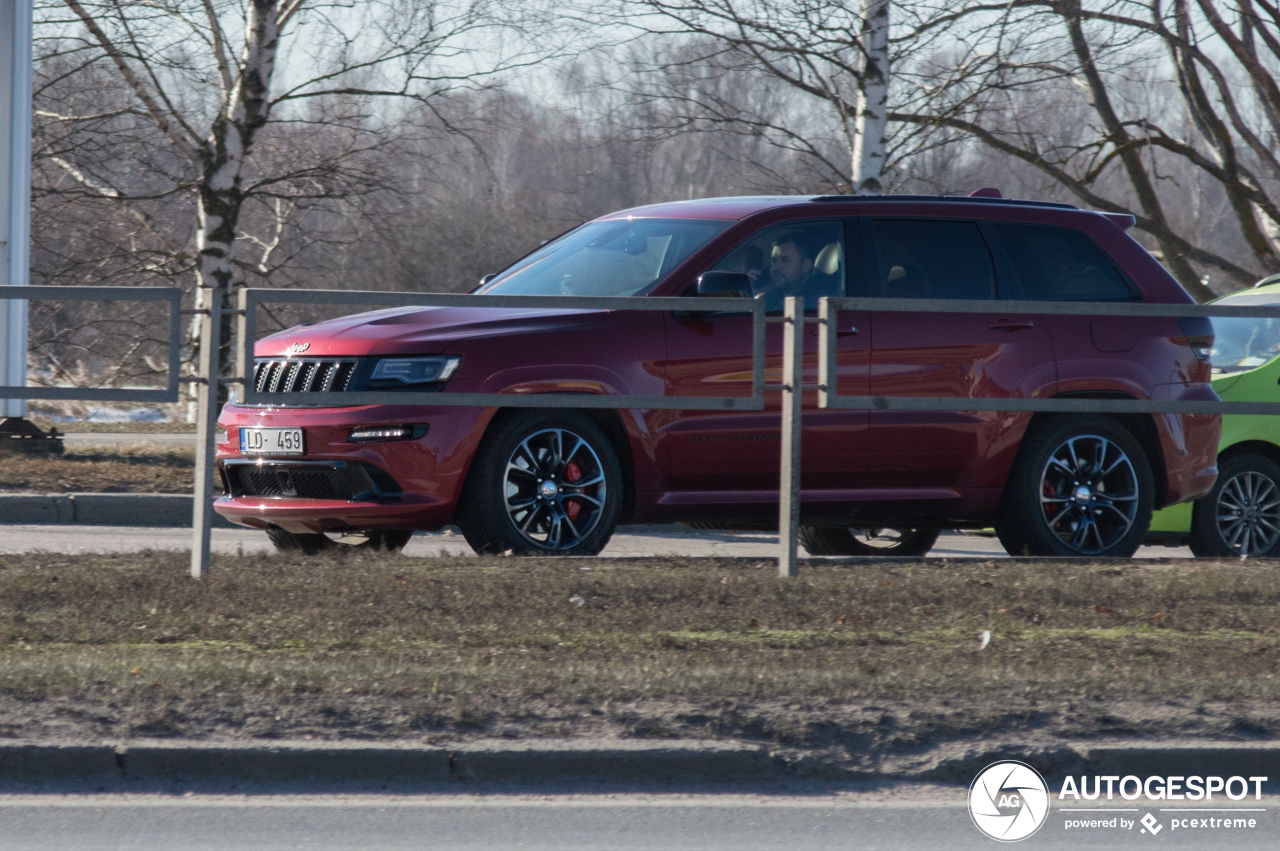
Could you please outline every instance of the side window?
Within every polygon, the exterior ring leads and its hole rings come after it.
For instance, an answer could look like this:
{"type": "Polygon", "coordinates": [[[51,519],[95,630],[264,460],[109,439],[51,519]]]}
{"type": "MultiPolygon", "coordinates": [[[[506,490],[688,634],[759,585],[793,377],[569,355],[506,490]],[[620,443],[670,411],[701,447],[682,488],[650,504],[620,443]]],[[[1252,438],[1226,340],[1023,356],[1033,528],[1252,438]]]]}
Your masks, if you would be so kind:
{"type": "Polygon", "coordinates": [[[977,225],[971,222],[918,220],[872,220],[871,227],[875,250],[875,269],[869,295],[890,298],[947,299],[987,300],[996,298],[996,280],[991,254],[977,225]]]}
{"type": "Polygon", "coordinates": [[[1071,229],[1051,226],[1000,223],[994,225],[997,235],[1017,274],[1027,299],[1054,301],[1105,301],[1128,300],[1135,294],[1099,247],[1085,234],[1071,229]]]}
{"type": "Polygon", "coordinates": [[[752,279],[753,295],[765,293],[767,311],[782,310],[784,298],[788,296],[804,296],[807,309],[815,309],[820,297],[842,297],[845,293],[846,260],[843,221],[799,221],[771,227],[758,232],[739,244],[714,266],[712,270],[745,273],[752,279]]]}

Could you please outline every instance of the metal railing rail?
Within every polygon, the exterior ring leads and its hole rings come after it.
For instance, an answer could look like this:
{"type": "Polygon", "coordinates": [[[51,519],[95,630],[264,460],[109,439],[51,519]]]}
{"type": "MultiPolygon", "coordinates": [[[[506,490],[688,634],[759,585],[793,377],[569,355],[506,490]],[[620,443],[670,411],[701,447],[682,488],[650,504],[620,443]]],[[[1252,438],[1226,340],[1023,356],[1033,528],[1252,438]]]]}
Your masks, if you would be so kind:
{"type": "MultiPolygon", "coordinates": [[[[802,390],[817,389],[819,408],[869,410],[1236,414],[1280,414],[1280,402],[1175,401],[1108,398],[979,398],[975,397],[840,396],[836,384],[839,311],[981,314],[1015,314],[1137,317],[1223,317],[1280,318],[1280,305],[1241,306],[1172,304],[829,298],[818,299],[817,319],[805,317],[803,298],[787,297],[781,320],[784,326],[781,384],[765,384],[766,322],[779,321],[766,316],[763,298],[629,298],[552,296],[502,296],[315,290],[240,290],[238,310],[223,311],[216,291],[209,310],[181,310],[182,291],[176,288],[0,286],[0,299],[168,301],[169,305],[169,374],[166,389],[0,387],[0,398],[170,402],[178,400],[182,313],[201,313],[205,339],[216,339],[223,314],[236,317],[236,375],[219,381],[242,384],[245,404],[396,404],[519,407],[630,408],[689,410],[764,410],[764,390],[782,390],[779,514],[779,574],[794,577],[799,516],[802,390]],[[752,392],[750,397],[691,397],[571,394],[463,393],[396,391],[258,393],[252,384],[257,307],[269,303],[381,306],[654,311],[751,314],[752,320],[752,392]],[[803,384],[805,323],[818,323],[818,384],[803,384]]],[[[215,477],[214,425],[216,409],[217,346],[201,350],[197,454],[195,494],[210,490],[215,477]]],[[[194,499],[192,575],[200,578],[208,568],[212,511],[211,499],[194,499]]]]}
{"type": "Polygon", "coordinates": [[[265,405],[289,403],[319,405],[406,404],[441,406],[619,408],[697,410],[763,410],[765,383],[765,307],[763,299],[719,298],[663,298],[429,294],[352,291],[245,289],[239,295],[240,346],[237,350],[237,375],[244,385],[243,400],[246,404],[265,405]],[[266,303],[359,305],[403,307],[445,307],[573,310],[722,312],[751,313],[753,326],[752,393],[749,397],[683,397],[630,395],[475,393],[430,392],[405,390],[383,391],[269,393],[256,391],[252,384],[257,307],[266,303]]]}
{"type": "Polygon", "coordinates": [[[180,379],[182,292],[180,288],[23,286],[0,286],[0,300],[116,301],[169,302],[168,375],[166,389],[50,387],[30,386],[0,386],[0,399],[30,399],[123,402],[177,402],[179,394],[180,379]]]}
{"type": "Polygon", "coordinates": [[[840,311],[1015,315],[1075,315],[1125,317],[1206,317],[1280,318],[1280,306],[1235,306],[1120,303],[887,299],[883,298],[819,298],[817,320],[819,331],[819,407],[832,409],[958,412],[984,411],[1007,412],[1179,413],[1192,414],[1280,414],[1280,402],[1245,402],[1154,400],[1107,398],[1040,398],[861,396],[840,396],[830,379],[836,372],[837,317],[840,311]]]}

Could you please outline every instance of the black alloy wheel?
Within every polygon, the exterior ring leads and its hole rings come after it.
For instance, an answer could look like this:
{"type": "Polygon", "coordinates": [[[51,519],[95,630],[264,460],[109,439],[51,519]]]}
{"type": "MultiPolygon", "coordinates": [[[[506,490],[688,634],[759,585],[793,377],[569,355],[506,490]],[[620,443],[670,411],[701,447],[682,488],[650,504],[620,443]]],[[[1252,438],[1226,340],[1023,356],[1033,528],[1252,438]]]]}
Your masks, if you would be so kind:
{"type": "Polygon", "coordinates": [[[493,424],[472,465],[459,507],[458,523],[470,545],[479,553],[511,552],[522,555],[595,555],[606,545],[616,527],[621,507],[621,470],[615,450],[600,428],[587,417],[572,410],[512,414],[493,424]]]}
{"type": "Polygon", "coordinates": [[[1280,557],[1280,465],[1258,453],[1241,453],[1219,460],[1219,477],[1210,493],[1194,503],[1189,547],[1197,557],[1280,557]]]}
{"type": "Polygon", "coordinates": [[[1155,492],[1150,466],[1138,440],[1118,423],[1101,416],[1053,418],[1044,421],[1026,436],[1008,481],[995,527],[1002,544],[1011,555],[1130,557],[1137,550],[1150,522],[1155,492]]]}
{"type": "Polygon", "coordinates": [[[935,544],[939,535],[939,530],[904,528],[857,528],[802,526],[799,531],[800,542],[808,553],[815,556],[925,556],[935,544]]]}

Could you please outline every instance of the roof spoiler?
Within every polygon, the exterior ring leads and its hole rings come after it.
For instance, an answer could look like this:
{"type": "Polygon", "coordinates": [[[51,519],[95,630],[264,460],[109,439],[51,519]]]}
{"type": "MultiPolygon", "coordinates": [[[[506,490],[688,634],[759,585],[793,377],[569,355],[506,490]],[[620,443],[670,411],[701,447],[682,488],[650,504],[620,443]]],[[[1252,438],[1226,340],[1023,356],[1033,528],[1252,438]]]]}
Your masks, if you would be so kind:
{"type": "Polygon", "coordinates": [[[1122,230],[1127,230],[1136,224],[1136,218],[1133,214],[1121,213],[1102,212],[1101,215],[1110,221],[1122,230]]]}

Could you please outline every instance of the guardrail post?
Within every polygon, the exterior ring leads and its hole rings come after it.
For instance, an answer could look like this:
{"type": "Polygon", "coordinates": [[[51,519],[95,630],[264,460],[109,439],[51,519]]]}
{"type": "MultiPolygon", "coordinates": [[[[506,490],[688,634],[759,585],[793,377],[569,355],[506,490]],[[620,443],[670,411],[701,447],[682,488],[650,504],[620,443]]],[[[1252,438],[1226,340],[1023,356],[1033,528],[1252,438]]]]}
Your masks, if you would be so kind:
{"type": "Polygon", "coordinates": [[[209,570],[213,507],[210,499],[215,479],[216,439],[220,366],[220,347],[223,292],[221,286],[208,289],[208,313],[202,316],[200,322],[200,347],[198,377],[205,379],[197,387],[197,438],[193,508],[193,534],[191,558],[191,574],[193,578],[202,578],[209,570]]]}
{"type": "Polygon", "coordinates": [[[781,391],[781,447],[779,525],[779,577],[797,577],[797,542],[799,521],[804,342],[804,299],[800,297],[786,297],[784,304],[784,331],[781,391]]]}
{"type": "Polygon", "coordinates": [[[821,297],[818,302],[818,408],[828,408],[828,400],[838,395],[838,372],[834,342],[838,338],[837,321],[838,311],[831,306],[828,297],[821,297]]]}

